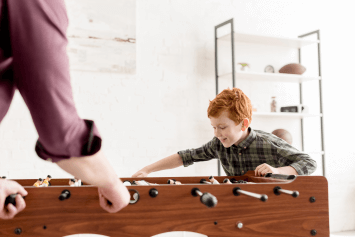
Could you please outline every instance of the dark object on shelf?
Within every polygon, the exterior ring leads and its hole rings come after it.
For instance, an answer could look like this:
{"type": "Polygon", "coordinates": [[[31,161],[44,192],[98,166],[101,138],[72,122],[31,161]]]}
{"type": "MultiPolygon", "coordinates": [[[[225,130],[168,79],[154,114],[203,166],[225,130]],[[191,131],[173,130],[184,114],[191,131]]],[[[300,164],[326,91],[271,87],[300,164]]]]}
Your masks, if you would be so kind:
{"type": "Polygon", "coordinates": [[[264,72],[269,73],[274,73],[275,71],[274,72],[274,67],[270,65],[269,65],[265,67],[264,72]]]}
{"type": "Polygon", "coordinates": [[[307,113],[308,109],[306,106],[302,105],[297,105],[293,106],[285,106],[280,108],[280,111],[283,112],[289,112],[300,113],[304,112],[307,113]]]}
{"type": "Polygon", "coordinates": [[[272,134],[273,134],[278,137],[284,140],[291,145],[292,145],[292,138],[291,133],[284,129],[277,129],[272,132],[272,134]]]}
{"type": "Polygon", "coordinates": [[[294,63],[290,63],[292,64],[288,64],[282,67],[279,71],[279,73],[294,74],[302,75],[306,70],[306,68],[300,64],[294,63]]]}

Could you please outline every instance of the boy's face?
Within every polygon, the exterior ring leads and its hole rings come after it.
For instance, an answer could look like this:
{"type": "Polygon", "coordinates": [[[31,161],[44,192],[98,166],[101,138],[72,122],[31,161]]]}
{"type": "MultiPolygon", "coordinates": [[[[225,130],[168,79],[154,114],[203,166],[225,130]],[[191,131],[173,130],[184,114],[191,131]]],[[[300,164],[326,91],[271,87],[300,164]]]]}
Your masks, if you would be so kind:
{"type": "Polygon", "coordinates": [[[234,121],[229,118],[228,117],[228,112],[224,111],[218,118],[210,117],[211,124],[214,130],[214,135],[222,142],[223,146],[227,148],[232,146],[234,144],[238,144],[245,139],[245,132],[242,131],[242,123],[236,125],[234,121]]]}

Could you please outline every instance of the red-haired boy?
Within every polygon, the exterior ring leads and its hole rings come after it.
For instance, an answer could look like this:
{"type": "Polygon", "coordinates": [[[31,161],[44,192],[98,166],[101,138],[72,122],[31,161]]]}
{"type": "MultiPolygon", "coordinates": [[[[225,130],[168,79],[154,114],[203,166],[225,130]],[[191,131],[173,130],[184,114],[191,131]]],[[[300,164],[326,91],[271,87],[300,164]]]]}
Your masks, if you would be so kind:
{"type": "Polygon", "coordinates": [[[249,126],[252,120],[252,106],[249,98],[238,88],[224,90],[211,101],[208,108],[208,117],[214,130],[214,138],[206,144],[199,148],[184,150],[160,160],[152,164],[147,166],[135,173],[132,177],[146,177],[149,173],[161,170],[175,168],[183,165],[186,167],[194,163],[214,159],[219,159],[225,172],[229,176],[237,176],[242,175],[250,170],[255,170],[255,175],[262,176],[268,173],[294,175],[309,175],[315,171],[316,167],[316,161],[312,159],[309,155],[298,150],[283,140],[269,133],[262,131],[253,129],[249,126]]]}

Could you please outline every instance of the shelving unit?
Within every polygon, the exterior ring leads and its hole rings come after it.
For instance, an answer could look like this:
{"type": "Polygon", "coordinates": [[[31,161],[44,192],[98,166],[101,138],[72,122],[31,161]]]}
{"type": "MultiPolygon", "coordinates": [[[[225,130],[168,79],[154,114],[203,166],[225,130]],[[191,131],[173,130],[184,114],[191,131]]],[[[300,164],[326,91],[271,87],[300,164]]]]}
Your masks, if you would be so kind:
{"type": "Polygon", "coordinates": [[[278,118],[276,117],[283,118],[296,118],[300,119],[308,117],[321,117],[324,115],[320,114],[315,114],[303,113],[299,113],[275,112],[269,113],[265,112],[253,112],[253,116],[268,117],[273,117],[278,118]]]}
{"type": "MultiPolygon", "coordinates": [[[[235,72],[237,77],[239,78],[257,81],[264,81],[285,82],[289,82],[293,83],[297,82],[299,83],[316,80],[320,80],[322,78],[318,77],[311,77],[292,74],[272,73],[267,73],[249,72],[245,72],[239,71],[241,72],[235,72]]],[[[228,78],[232,79],[232,73],[226,73],[228,74],[220,75],[219,78],[228,78]]]]}
{"type": "MultiPolygon", "coordinates": [[[[302,35],[297,38],[293,38],[277,37],[253,34],[249,34],[240,32],[234,32],[233,19],[232,19],[215,26],[215,66],[216,88],[216,96],[218,93],[218,83],[219,79],[233,80],[231,81],[234,88],[236,78],[254,81],[289,83],[298,83],[299,85],[300,104],[302,104],[302,84],[311,81],[319,81],[320,114],[275,112],[274,113],[260,112],[253,112],[253,116],[263,118],[278,118],[299,119],[300,121],[301,129],[302,151],[304,148],[304,128],[303,119],[311,117],[316,117],[320,118],[321,136],[321,151],[308,151],[309,154],[315,154],[322,155],[322,173],[325,177],[325,155],[324,146],[323,117],[322,94],[322,80],[321,73],[320,50],[320,39],[319,30],[302,35]],[[301,63],[301,48],[305,46],[317,44],[318,46],[318,76],[305,76],[292,74],[272,73],[249,72],[237,71],[235,69],[235,54],[234,50],[236,42],[246,43],[251,44],[268,45],[298,49],[298,55],[299,63],[301,63]],[[231,42],[231,60],[232,68],[231,72],[225,73],[219,76],[218,69],[218,42],[220,41],[231,42]],[[229,33],[217,38],[217,30],[230,23],[230,33],[229,33]],[[317,40],[312,40],[302,39],[305,37],[313,34],[317,34],[317,40]]],[[[218,160],[218,173],[220,176],[220,163],[218,160]]]]}
{"type": "MultiPolygon", "coordinates": [[[[284,47],[299,48],[316,43],[317,43],[321,42],[319,40],[313,41],[315,40],[308,40],[293,38],[277,37],[261,35],[251,34],[242,33],[238,32],[234,32],[233,37],[231,33],[228,34],[218,38],[218,40],[229,41],[233,38],[235,42],[243,42],[260,44],[269,45],[283,46],[284,47]]],[[[226,24],[222,23],[223,24],[222,26],[226,24]]]]}

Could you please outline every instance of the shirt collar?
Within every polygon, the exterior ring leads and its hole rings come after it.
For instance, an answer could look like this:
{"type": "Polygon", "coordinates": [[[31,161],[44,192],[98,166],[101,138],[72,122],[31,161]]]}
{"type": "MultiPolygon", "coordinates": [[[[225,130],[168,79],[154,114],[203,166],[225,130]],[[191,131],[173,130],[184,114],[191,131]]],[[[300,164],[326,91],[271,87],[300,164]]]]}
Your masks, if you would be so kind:
{"type": "Polygon", "coordinates": [[[242,142],[238,144],[238,147],[244,148],[249,147],[256,138],[256,133],[250,126],[248,129],[249,133],[248,137],[242,141],[242,142]]]}

